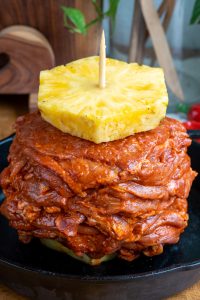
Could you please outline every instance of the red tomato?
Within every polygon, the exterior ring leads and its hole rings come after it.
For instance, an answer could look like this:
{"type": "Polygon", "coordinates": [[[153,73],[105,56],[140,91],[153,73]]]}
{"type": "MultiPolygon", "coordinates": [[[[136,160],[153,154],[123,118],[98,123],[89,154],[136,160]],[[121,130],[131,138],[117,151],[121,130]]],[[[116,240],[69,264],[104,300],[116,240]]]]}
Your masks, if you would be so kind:
{"type": "Polygon", "coordinates": [[[183,122],[183,124],[187,130],[191,130],[200,129],[200,122],[194,121],[185,121],[187,122],[183,122]]]}
{"type": "MultiPolygon", "coordinates": [[[[200,129],[200,122],[194,121],[185,121],[187,122],[183,122],[183,124],[187,130],[191,130],[200,129]]],[[[200,143],[200,139],[196,139],[194,140],[200,143]]]]}
{"type": "Polygon", "coordinates": [[[194,121],[200,122],[200,103],[198,104],[196,104],[192,105],[188,112],[188,119],[194,121]]]}

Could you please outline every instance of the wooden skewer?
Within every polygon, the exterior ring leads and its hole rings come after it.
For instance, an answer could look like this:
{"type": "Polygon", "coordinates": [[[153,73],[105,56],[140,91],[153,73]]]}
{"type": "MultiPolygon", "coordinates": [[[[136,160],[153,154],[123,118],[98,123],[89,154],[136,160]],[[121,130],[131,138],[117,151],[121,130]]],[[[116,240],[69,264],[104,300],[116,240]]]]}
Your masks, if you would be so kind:
{"type": "Polygon", "coordinates": [[[99,58],[99,87],[101,88],[105,88],[106,84],[106,51],[105,36],[104,31],[103,29],[102,33],[100,45],[99,58]]]}

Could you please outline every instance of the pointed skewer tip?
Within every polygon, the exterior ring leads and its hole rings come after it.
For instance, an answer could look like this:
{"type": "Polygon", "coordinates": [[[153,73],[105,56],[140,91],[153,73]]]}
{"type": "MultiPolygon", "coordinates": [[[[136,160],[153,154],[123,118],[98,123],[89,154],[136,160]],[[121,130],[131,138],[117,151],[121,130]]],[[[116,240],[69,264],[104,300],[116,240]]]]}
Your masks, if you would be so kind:
{"type": "Polygon", "coordinates": [[[105,88],[106,84],[106,73],[105,75],[106,69],[106,51],[105,36],[104,29],[102,32],[100,44],[99,59],[99,87],[101,88],[105,88]]]}

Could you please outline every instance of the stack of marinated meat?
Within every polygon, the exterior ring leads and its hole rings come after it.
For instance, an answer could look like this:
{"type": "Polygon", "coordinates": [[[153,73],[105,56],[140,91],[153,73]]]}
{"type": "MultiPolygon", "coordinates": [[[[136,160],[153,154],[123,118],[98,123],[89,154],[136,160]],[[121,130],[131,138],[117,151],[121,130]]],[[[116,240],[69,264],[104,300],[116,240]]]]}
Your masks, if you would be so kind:
{"type": "Polygon", "coordinates": [[[187,225],[188,218],[187,209],[187,199],[191,185],[196,173],[190,168],[190,159],[186,153],[191,142],[187,135],[183,126],[177,121],[165,118],[156,129],[112,142],[97,144],[63,133],[41,119],[40,113],[32,113],[18,119],[16,123],[16,136],[10,149],[9,160],[9,166],[1,173],[1,185],[6,196],[5,200],[1,207],[1,213],[8,218],[11,226],[17,229],[21,242],[28,243],[33,237],[53,239],[58,241],[72,250],[77,255],[86,254],[93,258],[99,258],[108,254],[115,253],[120,257],[127,260],[133,260],[142,253],[148,256],[152,256],[162,253],[164,244],[170,244],[177,243],[181,234],[187,225]]]}

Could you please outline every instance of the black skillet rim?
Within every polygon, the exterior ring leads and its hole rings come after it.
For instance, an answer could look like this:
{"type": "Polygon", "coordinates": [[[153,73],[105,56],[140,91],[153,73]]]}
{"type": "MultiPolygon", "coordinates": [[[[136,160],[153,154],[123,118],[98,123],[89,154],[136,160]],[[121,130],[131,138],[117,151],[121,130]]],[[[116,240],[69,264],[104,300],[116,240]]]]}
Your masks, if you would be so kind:
{"type": "Polygon", "coordinates": [[[5,259],[4,260],[0,258],[0,265],[3,265],[12,268],[16,269],[23,272],[30,273],[39,274],[44,276],[62,278],[62,279],[71,280],[83,281],[92,282],[112,282],[127,281],[140,279],[158,276],[163,275],[167,273],[173,272],[194,270],[200,268],[200,259],[196,260],[195,261],[182,264],[175,264],[170,267],[165,267],[167,268],[160,269],[153,271],[145,272],[137,274],[127,275],[105,276],[95,276],[91,275],[87,276],[71,275],[67,274],[48,271],[39,269],[29,268],[18,263],[13,263],[5,259]]]}

